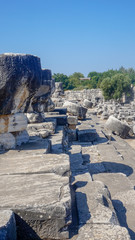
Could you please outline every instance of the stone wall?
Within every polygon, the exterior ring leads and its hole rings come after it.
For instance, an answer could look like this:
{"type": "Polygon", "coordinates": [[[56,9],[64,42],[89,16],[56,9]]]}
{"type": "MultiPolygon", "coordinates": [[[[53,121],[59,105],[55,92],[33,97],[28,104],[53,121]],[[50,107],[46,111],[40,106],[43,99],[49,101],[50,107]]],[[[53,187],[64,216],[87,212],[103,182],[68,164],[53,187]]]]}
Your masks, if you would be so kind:
{"type": "Polygon", "coordinates": [[[92,100],[92,101],[100,99],[103,100],[103,98],[102,91],[99,89],[83,89],[85,90],[77,91],[65,91],[65,97],[68,101],[69,100],[81,101],[85,99],[92,100]]]}

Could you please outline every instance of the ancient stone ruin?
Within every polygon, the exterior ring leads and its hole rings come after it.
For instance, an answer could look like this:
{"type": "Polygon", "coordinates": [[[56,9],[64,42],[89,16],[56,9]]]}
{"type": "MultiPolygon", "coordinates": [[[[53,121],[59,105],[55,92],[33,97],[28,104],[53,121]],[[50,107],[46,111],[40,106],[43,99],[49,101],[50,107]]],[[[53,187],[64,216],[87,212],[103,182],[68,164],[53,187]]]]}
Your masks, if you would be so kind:
{"type": "Polygon", "coordinates": [[[54,81],[52,78],[50,70],[42,70],[39,58],[35,56],[23,54],[2,54],[0,57],[0,147],[5,149],[14,148],[24,142],[24,143],[28,141],[29,137],[26,130],[27,126],[27,118],[24,113],[36,111],[37,112],[43,112],[49,108],[51,101],[50,96],[54,88],[54,81]]]}
{"type": "Polygon", "coordinates": [[[62,240],[66,239],[77,240],[124,240],[135,239],[135,227],[134,223],[135,207],[135,192],[134,188],[135,172],[135,150],[128,144],[128,140],[134,141],[134,108],[135,104],[133,98],[131,103],[122,104],[113,101],[105,102],[100,89],[93,90],[73,91],[68,91],[64,92],[61,83],[55,83],[50,70],[45,69],[41,69],[40,58],[31,55],[21,54],[2,54],[0,57],[0,184],[0,240],[62,240]]]}

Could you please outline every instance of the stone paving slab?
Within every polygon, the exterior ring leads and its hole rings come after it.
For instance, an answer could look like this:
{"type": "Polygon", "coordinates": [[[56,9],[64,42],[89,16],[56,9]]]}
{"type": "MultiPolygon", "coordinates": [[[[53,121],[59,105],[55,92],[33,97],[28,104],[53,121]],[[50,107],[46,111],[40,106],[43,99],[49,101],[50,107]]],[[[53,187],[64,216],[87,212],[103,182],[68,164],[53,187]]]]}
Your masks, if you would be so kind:
{"type": "MultiPolygon", "coordinates": [[[[70,220],[70,207],[71,201],[70,196],[69,181],[69,177],[62,177],[53,173],[46,174],[10,175],[0,176],[1,187],[0,190],[0,209],[11,209],[27,223],[32,229],[29,233],[34,230],[38,236],[42,239],[45,237],[52,238],[56,235],[57,238],[63,238],[68,237],[68,231],[60,232],[60,230],[69,224],[70,220]],[[50,231],[51,227],[55,229],[54,231],[50,231]]],[[[25,235],[24,233],[21,239],[25,239],[25,235]]],[[[27,239],[29,235],[26,233],[27,239]]]]}
{"type": "Polygon", "coordinates": [[[89,225],[91,224],[86,224],[81,228],[79,232],[79,237],[78,235],[77,240],[111,240],[129,240],[131,239],[126,228],[122,227],[118,226],[120,225],[99,224],[89,225]]]}
{"type": "MultiPolygon", "coordinates": [[[[69,233],[68,226],[71,222],[71,200],[69,182],[70,173],[69,156],[61,152],[61,154],[45,154],[45,143],[51,142],[50,140],[43,140],[36,137],[31,139],[29,143],[23,145],[16,150],[11,150],[0,154],[0,180],[1,184],[0,193],[0,209],[12,209],[15,214],[17,223],[17,236],[19,240],[51,239],[69,239],[69,233]]],[[[57,145],[56,139],[58,139],[61,146],[62,138],[62,129],[59,129],[58,134],[56,133],[55,139],[52,138],[52,143],[57,145]]]]}
{"type": "Polygon", "coordinates": [[[66,154],[56,155],[58,154],[44,154],[40,153],[40,149],[38,153],[39,154],[34,153],[30,155],[30,154],[23,151],[19,151],[11,150],[9,152],[2,155],[0,155],[0,175],[19,174],[46,173],[54,173],[62,176],[65,175],[69,176],[70,174],[69,156],[66,154]]]}
{"type": "Polygon", "coordinates": [[[128,191],[127,190],[127,189],[129,190],[133,190],[134,188],[133,184],[131,182],[125,174],[121,173],[98,173],[100,174],[95,174],[93,175],[93,179],[97,181],[100,181],[104,182],[105,185],[107,185],[111,193],[112,199],[114,195],[120,192],[128,191]]]}

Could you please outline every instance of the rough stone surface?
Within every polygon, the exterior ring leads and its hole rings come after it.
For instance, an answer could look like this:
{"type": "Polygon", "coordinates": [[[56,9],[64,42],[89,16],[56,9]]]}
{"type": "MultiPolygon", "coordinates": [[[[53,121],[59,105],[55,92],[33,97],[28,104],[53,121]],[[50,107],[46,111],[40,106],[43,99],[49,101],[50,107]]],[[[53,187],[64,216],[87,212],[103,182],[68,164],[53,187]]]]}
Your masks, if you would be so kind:
{"type": "Polygon", "coordinates": [[[0,199],[0,209],[12,209],[16,213],[17,231],[17,237],[22,240],[31,238],[33,240],[40,238],[41,239],[62,239],[69,238],[68,227],[71,221],[71,203],[69,183],[70,169],[68,155],[64,154],[56,155],[58,154],[45,154],[45,140],[34,140],[26,144],[24,144],[16,150],[11,150],[0,155],[0,170],[1,168],[0,176],[1,180],[0,199]]]}
{"type": "Polygon", "coordinates": [[[29,135],[32,136],[38,136],[42,135],[41,136],[45,134],[45,135],[49,136],[48,135],[55,133],[56,123],[53,121],[49,122],[37,123],[28,124],[27,129],[29,135]]]}
{"type": "Polygon", "coordinates": [[[77,116],[68,116],[67,119],[67,123],[71,125],[77,125],[78,121],[77,116]]]}
{"type": "Polygon", "coordinates": [[[5,150],[10,149],[11,149],[16,147],[16,143],[15,138],[13,135],[14,134],[8,133],[2,133],[4,134],[0,134],[0,149],[7,149],[5,150]]]}
{"type": "Polygon", "coordinates": [[[12,54],[1,54],[0,57],[0,106],[1,106],[0,110],[0,114],[8,114],[15,113],[19,111],[23,112],[27,110],[31,98],[32,98],[36,91],[40,86],[42,82],[41,75],[41,69],[40,60],[38,57],[30,55],[24,54],[14,54],[10,53],[12,54]]]}
{"type": "Polygon", "coordinates": [[[113,133],[114,132],[119,135],[123,138],[125,138],[128,134],[130,130],[130,127],[126,124],[122,122],[116,118],[112,116],[110,116],[106,123],[106,128],[110,129],[113,133]]]}
{"type": "MultiPolygon", "coordinates": [[[[27,227],[26,230],[21,233],[20,239],[24,239],[32,234],[32,229],[36,232],[37,236],[38,236],[42,239],[47,238],[61,239],[67,237],[68,239],[68,232],[60,232],[60,229],[64,228],[68,223],[70,219],[70,200],[69,177],[62,177],[53,173],[44,174],[18,175],[6,175],[0,177],[1,184],[0,195],[0,203],[1,209],[7,208],[11,209],[25,221],[30,228],[27,227]],[[6,183],[6,189],[5,186],[5,181],[6,183]]],[[[23,224],[22,227],[17,219],[17,227],[21,229],[23,228],[23,224]]],[[[34,236],[30,239],[35,239],[34,236]]]]}
{"type": "Polygon", "coordinates": [[[100,101],[103,100],[103,96],[101,90],[99,89],[87,89],[89,90],[83,89],[85,90],[77,91],[65,91],[65,99],[70,101],[74,100],[80,102],[83,100],[88,99],[88,100],[93,102],[93,104],[97,103],[100,99],[100,101]]]}
{"type": "Polygon", "coordinates": [[[78,136],[78,140],[81,142],[92,142],[96,140],[97,140],[98,135],[96,131],[96,129],[80,129],[79,131],[79,128],[77,132],[78,136]]]}
{"type": "Polygon", "coordinates": [[[57,98],[64,95],[63,85],[62,82],[55,82],[55,92],[54,92],[52,97],[55,98],[57,98]]]}
{"type": "Polygon", "coordinates": [[[102,182],[98,182],[94,181],[93,182],[89,182],[85,184],[85,186],[78,187],[76,191],[77,206],[79,218],[79,225],[83,225],[87,223],[96,224],[118,224],[118,221],[110,199],[110,194],[108,190],[102,182]]]}
{"type": "Polygon", "coordinates": [[[17,132],[13,133],[13,134],[15,138],[16,144],[16,146],[21,146],[22,143],[27,143],[29,140],[29,136],[27,131],[25,130],[23,131],[17,132]]]}
{"type": "Polygon", "coordinates": [[[14,132],[21,131],[25,130],[27,127],[27,117],[22,113],[15,113],[17,114],[9,115],[0,115],[0,133],[5,133],[10,132],[10,133],[14,132]]]}
{"type": "Polygon", "coordinates": [[[47,153],[49,154],[44,154],[43,150],[41,149],[36,149],[33,152],[29,150],[18,150],[20,151],[11,150],[8,152],[0,156],[0,175],[22,174],[43,173],[54,173],[61,176],[69,176],[70,174],[69,158],[67,154],[59,154],[61,155],[47,153]]]}
{"type": "Polygon", "coordinates": [[[34,113],[26,113],[25,115],[27,116],[28,122],[29,123],[39,123],[44,121],[45,120],[45,116],[44,116],[40,113],[36,113],[32,112],[34,113]]]}
{"type": "Polygon", "coordinates": [[[0,210],[0,239],[3,240],[14,240],[18,239],[16,237],[16,225],[14,213],[10,210],[0,210]]]}
{"type": "Polygon", "coordinates": [[[45,69],[41,71],[42,84],[34,96],[31,101],[31,105],[34,111],[38,112],[42,112],[51,111],[55,108],[53,103],[51,99],[50,98],[55,88],[55,82],[51,75],[51,71],[45,69]]]}
{"type": "Polygon", "coordinates": [[[72,102],[66,101],[65,102],[63,106],[64,107],[68,108],[67,109],[67,113],[69,113],[69,115],[77,116],[79,120],[80,119],[85,119],[86,117],[86,115],[87,109],[83,107],[82,106],[72,102]]]}
{"type": "Polygon", "coordinates": [[[122,227],[118,225],[101,224],[97,224],[91,225],[88,224],[80,228],[79,233],[79,237],[78,235],[77,240],[83,240],[81,239],[88,240],[111,240],[109,239],[116,240],[131,240],[131,239],[126,228],[122,227]]]}
{"type": "Polygon", "coordinates": [[[87,99],[85,99],[83,103],[83,106],[87,108],[92,108],[93,104],[92,102],[87,99]]]}

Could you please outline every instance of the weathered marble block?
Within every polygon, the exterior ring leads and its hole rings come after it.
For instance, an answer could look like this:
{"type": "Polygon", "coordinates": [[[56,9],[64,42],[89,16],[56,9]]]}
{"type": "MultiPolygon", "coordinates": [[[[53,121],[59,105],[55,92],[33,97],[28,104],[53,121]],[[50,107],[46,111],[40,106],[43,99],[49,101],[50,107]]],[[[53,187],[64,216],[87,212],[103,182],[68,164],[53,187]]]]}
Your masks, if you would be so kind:
{"type": "Polygon", "coordinates": [[[68,108],[67,109],[67,113],[70,115],[77,116],[79,120],[80,119],[85,119],[86,117],[86,115],[87,109],[78,104],[72,102],[66,101],[65,102],[63,106],[64,107],[68,108]]]}
{"type": "Polygon", "coordinates": [[[8,114],[27,111],[31,98],[32,98],[42,83],[41,72],[41,67],[40,60],[38,57],[27,54],[21,54],[7,53],[5,54],[1,54],[0,57],[0,114],[8,114]]]}
{"type": "Polygon", "coordinates": [[[105,125],[105,127],[113,132],[114,132],[118,135],[123,138],[127,138],[126,137],[128,134],[130,130],[130,128],[127,123],[122,122],[113,116],[110,116],[105,125]]]}
{"type": "Polygon", "coordinates": [[[27,117],[22,113],[15,113],[17,114],[7,115],[0,115],[0,134],[7,133],[9,133],[21,131],[25,130],[27,127],[27,117]]]}
{"type": "Polygon", "coordinates": [[[78,121],[77,116],[68,116],[67,119],[68,124],[71,125],[77,125],[78,121]]]}

